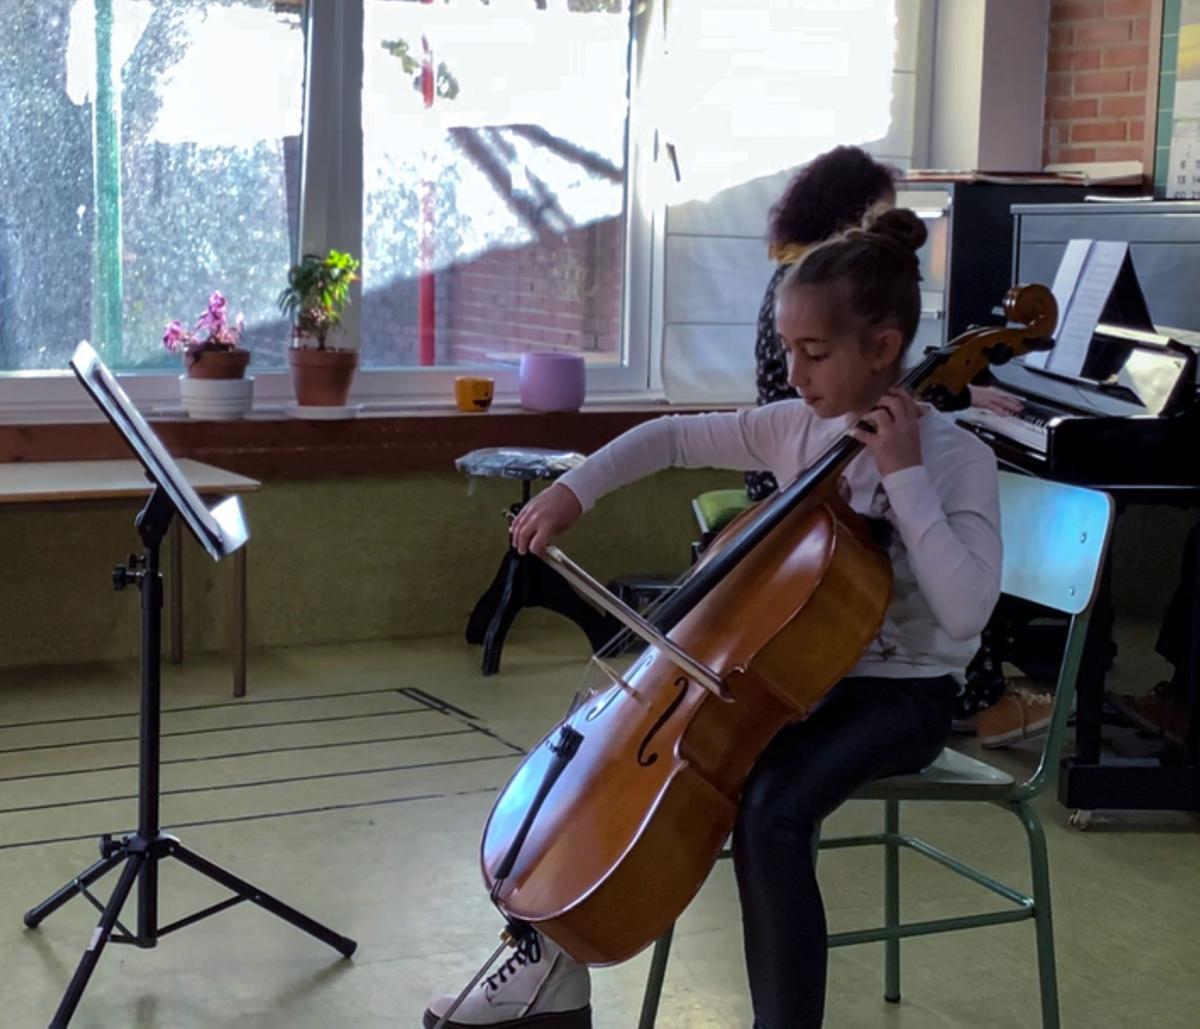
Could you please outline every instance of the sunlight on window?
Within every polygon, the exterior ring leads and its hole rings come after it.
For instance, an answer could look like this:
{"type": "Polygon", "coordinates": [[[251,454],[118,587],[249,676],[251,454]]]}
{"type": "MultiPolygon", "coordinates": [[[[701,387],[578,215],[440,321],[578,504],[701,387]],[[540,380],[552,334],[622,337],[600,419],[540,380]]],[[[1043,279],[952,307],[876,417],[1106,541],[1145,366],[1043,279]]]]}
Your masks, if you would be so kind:
{"type": "MultiPolygon", "coordinates": [[[[434,267],[476,255],[496,244],[511,245],[532,241],[537,235],[502,194],[507,189],[534,199],[539,190],[554,197],[572,226],[619,214],[623,203],[622,184],[522,136],[495,137],[497,127],[538,127],[541,135],[566,142],[617,170],[624,165],[627,21],[624,16],[585,16],[563,9],[539,11],[528,4],[480,7],[478,0],[466,3],[430,5],[376,2],[366,4],[364,83],[363,87],[365,164],[369,211],[373,198],[408,189],[421,178],[453,182],[454,232],[440,235],[434,267]],[[410,61],[422,61],[422,39],[429,41],[434,63],[453,76],[454,96],[439,95],[427,109],[414,82],[420,71],[395,53],[401,43],[410,61]],[[487,154],[463,155],[466,136],[482,139],[487,154]]],[[[376,246],[393,255],[391,273],[410,274],[417,272],[417,252],[388,237],[388,225],[368,216],[376,246]]]]}
{"type": "MultiPolygon", "coordinates": [[[[263,8],[212,6],[181,10],[174,35],[183,44],[181,57],[167,69],[157,87],[160,107],[149,139],[168,144],[193,143],[210,146],[247,145],[292,134],[301,119],[300,94],[295,85],[303,76],[303,52],[295,44],[294,25],[263,8]]],[[[79,105],[92,100],[95,88],[95,43],[94,0],[77,0],[71,12],[67,60],[67,93],[79,105]]],[[[114,4],[113,67],[123,68],[139,42],[154,11],[146,0],[117,0],[114,4]]]]}
{"type": "Polygon", "coordinates": [[[193,143],[212,146],[243,146],[294,134],[301,119],[301,93],[295,86],[303,79],[303,52],[296,44],[295,26],[267,11],[241,7],[214,7],[191,13],[182,32],[191,40],[182,59],[167,72],[159,89],[162,106],[151,138],[168,144],[193,143]],[[221,64],[221,74],[213,75],[213,62],[221,64]]]}
{"type": "MultiPolygon", "coordinates": [[[[95,95],[96,57],[95,0],[76,0],[69,16],[69,34],[66,53],[67,92],[72,102],[78,105],[91,102],[95,95]]],[[[114,4],[112,50],[113,68],[123,69],[141,38],[152,16],[152,4],[146,0],[119,0],[114,4]]]]}
{"type": "Polygon", "coordinates": [[[656,200],[672,204],[709,197],[723,189],[800,164],[833,145],[870,142],[885,137],[889,129],[896,34],[896,0],[691,0],[673,7],[664,53],[649,70],[648,101],[677,157],[679,180],[670,167],[656,175],[656,200]]]}

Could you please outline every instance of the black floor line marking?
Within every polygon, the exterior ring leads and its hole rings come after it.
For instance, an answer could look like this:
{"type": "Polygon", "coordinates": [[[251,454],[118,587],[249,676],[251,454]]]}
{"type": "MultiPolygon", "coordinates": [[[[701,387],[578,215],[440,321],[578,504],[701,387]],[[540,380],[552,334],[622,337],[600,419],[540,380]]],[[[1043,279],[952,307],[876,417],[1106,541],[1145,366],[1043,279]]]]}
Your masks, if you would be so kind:
{"type": "Polygon", "coordinates": [[[397,692],[410,698],[424,703],[441,711],[454,713],[473,722],[479,721],[478,717],[417,687],[401,687],[396,689],[397,692]]]}
{"type": "MultiPolygon", "coordinates": [[[[476,729],[464,728],[428,733],[420,733],[388,737],[363,739],[263,749],[259,750],[194,756],[159,760],[162,766],[254,757],[277,754],[331,749],[472,734],[476,729]]],[[[64,778],[72,776],[131,770],[139,767],[138,762],[129,762],[115,765],[89,767],[80,769],[58,770],[9,776],[0,776],[0,784],[51,778],[64,778]]]]}
{"type": "Polygon", "coordinates": [[[528,754],[526,749],[505,739],[484,725],[473,715],[423,690],[411,687],[400,687],[396,692],[412,700],[426,704],[448,717],[452,717],[522,756],[528,754]]]}
{"type": "MultiPolygon", "coordinates": [[[[243,725],[213,727],[160,733],[161,739],[201,735],[214,733],[269,729],[287,726],[345,721],[367,718],[377,718],[420,713],[429,713],[430,708],[423,706],[418,708],[345,715],[326,716],[321,718],[299,719],[243,725]]],[[[0,754],[26,753],[45,750],[57,750],[78,747],[138,741],[139,737],[134,735],[121,737],[75,741],[66,741],[54,744],[44,744],[0,749],[0,754]]]]}
{"type": "MultiPolygon", "coordinates": [[[[438,800],[450,797],[472,796],[497,792],[498,787],[483,787],[475,789],[438,793],[411,795],[368,801],[352,802],[276,812],[174,823],[162,830],[168,834],[183,829],[325,813],[427,800],[438,800]]],[[[89,833],[77,835],[6,843],[0,843],[0,851],[68,842],[95,841],[99,834],[89,833]]],[[[133,829],[126,829],[110,834],[118,838],[130,834],[133,829]]]]}
{"type": "MultiPolygon", "coordinates": [[[[203,786],[160,790],[161,797],[212,793],[269,786],[282,785],[382,774],[405,771],[512,759],[512,754],[498,754],[425,762],[419,762],[375,768],[359,769],[222,784],[211,784],[203,786]]],[[[114,803],[138,799],[138,794],[134,793],[5,808],[0,808],[0,816],[58,809],[69,809],[106,803],[114,803]]]]}
{"type": "MultiPolygon", "coordinates": [[[[335,693],[306,695],[276,698],[257,698],[207,704],[163,708],[162,713],[167,714],[214,710],[233,707],[237,708],[282,703],[292,703],[313,700],[338,699],[396,692],[396,687],[380,687],[382,688],[335,693]]],[[[136,710],[127,712],[70,717],[0,724],[0,731],[11,729],[125,718],[139,718],[140,711],[136,710]]]]}

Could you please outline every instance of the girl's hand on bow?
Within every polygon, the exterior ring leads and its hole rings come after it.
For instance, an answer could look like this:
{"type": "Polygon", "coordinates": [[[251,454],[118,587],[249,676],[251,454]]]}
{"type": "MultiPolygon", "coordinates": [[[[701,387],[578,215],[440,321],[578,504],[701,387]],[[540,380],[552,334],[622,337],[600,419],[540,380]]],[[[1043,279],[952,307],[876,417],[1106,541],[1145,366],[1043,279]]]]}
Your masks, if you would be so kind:
{"type": "Polygon", "coordinates": [[[851,431],[851,435],[865,445],[873,454],[881,477],[922,463],[918,423],[921,412],[914,398],[907,391],[897,387],[889,390],[879,399],[875,407],[862,416],[859,422],[851,431]]]}
{"type": "Polygon", "coordinates": [[[583,513],[581,504],[572,491],[564,485],[555,483],[531,499],[520,511],[510,527],[511,542],[522,555],[531,552],[541,555],[554,539],[573,524],[583,513]]]}

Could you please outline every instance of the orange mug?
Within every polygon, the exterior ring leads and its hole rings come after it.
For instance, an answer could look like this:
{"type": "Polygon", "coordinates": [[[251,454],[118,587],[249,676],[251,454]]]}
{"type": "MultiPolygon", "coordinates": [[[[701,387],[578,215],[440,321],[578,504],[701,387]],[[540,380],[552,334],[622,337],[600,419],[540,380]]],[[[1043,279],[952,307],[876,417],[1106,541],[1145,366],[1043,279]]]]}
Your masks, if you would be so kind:
{"type": "Polygon", "coordinates": [[[466,412],[480,412],[488,410],[492,402],[494,391],[494,379],[487,377],[461,376],[455,378],[455,399],[458,410],[466,412]]]}

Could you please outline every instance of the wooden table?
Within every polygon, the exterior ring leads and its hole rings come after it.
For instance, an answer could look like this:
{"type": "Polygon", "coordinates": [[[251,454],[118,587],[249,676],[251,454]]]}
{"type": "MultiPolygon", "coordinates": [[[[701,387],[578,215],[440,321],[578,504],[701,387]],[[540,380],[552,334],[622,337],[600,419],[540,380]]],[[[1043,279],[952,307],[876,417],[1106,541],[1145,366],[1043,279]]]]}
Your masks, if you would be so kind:
{"type": "MultiPolygon", "coordinates": [[[[133,460],[105,460],[99,461],[27,462],[0,463],[0,504],[30,506],[46,504],[75,505],[122,500],[146,500],[151,488],[140,464],[133,460]]],[[[170,660],[176,664],[183,660],[183,601],[182,518],[172,518],[169,533],[168,595],[170,660]]],[[[246,545],[234,552],[233,615],[233,696],[244,696],[246,689],[247,644],[246,640],[247,598],[246,545]]],[[[214,498],[257,491],[262,485],[259,481],[190,459],[181,459],[176,463],[198,494],[214,498]]]]}

